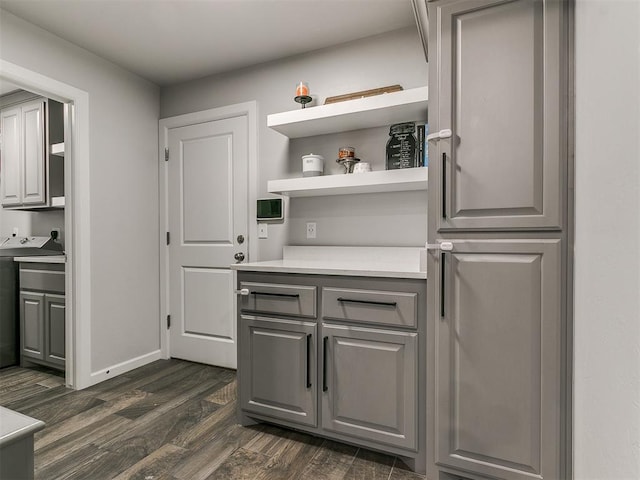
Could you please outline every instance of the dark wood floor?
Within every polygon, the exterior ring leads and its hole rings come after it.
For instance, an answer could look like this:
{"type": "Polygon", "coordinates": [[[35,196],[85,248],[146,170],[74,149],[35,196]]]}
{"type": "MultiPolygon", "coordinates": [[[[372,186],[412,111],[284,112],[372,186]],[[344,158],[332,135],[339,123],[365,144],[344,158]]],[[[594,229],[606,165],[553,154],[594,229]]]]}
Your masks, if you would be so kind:
{"type": "Polygon", "coordinates": [[[374,480],[413,480],[425,478],[411,472],[396,458],[347,445],[268,425],[241,427],[236,422],[236,384],[234,371],[176,360],[161,360],[82,391],[65,389],[63,379],[49,371],[12,367],[0,370],[0,405],[44,421],[47,427],[35,436],[35,473],[37,479],[130,479],[153,480],[243,479],[290,479],[329,480],[351,479],[374,480]]]}

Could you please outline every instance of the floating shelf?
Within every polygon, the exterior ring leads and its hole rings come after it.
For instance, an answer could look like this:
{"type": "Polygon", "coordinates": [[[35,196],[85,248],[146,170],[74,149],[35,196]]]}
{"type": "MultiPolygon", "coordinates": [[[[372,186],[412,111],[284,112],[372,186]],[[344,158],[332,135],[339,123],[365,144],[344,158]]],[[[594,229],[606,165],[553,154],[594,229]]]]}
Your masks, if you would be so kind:
{"type": "Polygon", "coordinates": [[[51,207],[54,208],[64,208],[65,206],[65,198],[66,197],[63,196],[59,197],[52,197],[51,200],[51,207]]]}
{"type": "Polygon", "coordinates": [[[267,126],[291,138],[297,138],[391,125],[396,123],[414,121],[426,121],[427,115],[428,87],[420,87],[411,89],[341,102],[268,115],[267,120],[267,126]]]}
{"type": "Polygon", "coordinates": [[[51,155],[55,155],[64,157],[65,145],[63,141],[62,143],[52,144],[51,147],[51,155]]]}
{"type": "Polygon", "coordinates": [[[323,176],[288,179],[274,180],[268,182],[268,192],[293,197],[305,197],[386,192],[427,190],[428,176],[428,168],[424,167],[370,172],[352,174],[340,174],[323,176]]]}

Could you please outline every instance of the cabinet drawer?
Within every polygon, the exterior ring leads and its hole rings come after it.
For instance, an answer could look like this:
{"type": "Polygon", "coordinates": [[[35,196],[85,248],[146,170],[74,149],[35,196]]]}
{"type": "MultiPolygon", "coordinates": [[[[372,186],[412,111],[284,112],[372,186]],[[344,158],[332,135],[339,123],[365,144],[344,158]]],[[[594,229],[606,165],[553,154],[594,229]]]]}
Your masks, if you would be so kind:
{"type": "Polygon", "coordinates": [[[371,290],[324,287],[322,291],[322,316],[327,319],[331,319],[406,327],[417,328],[417,294],[413,293],[371,290]]]}
{"type": "Polygon", "coordinates": [[[248,289],[250,294],[240,296],[240,310],[245,311],[304,317],[316,317],[316,286],[307,286],[263,283],[245,282],[240,282],[241,289],[248,289]]]}
{"type": "Polygon", "coordinates": [[[29,290],[44,291],[65,294],[65,276],[64,265],[27,263],[20,266],[19,281],[21,290],[29,290]]]}

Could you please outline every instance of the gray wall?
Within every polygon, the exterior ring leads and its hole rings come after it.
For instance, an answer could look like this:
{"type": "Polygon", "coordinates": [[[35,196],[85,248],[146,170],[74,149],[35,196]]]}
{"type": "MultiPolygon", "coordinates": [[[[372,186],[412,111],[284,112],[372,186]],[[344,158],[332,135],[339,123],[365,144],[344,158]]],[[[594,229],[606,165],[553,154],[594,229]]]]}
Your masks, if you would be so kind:
{"type": "Polygon", "coordinates": [[[640,2],[619,0],[577,0],[576,8],[576,191],[574,384],[574,462],[576,479],[640,479],[640,144],[640,2]]]}
{"type": "MultiPolygon", "coordinates": [[[[388,138],[388,128],[371,129],[338,135],[292,140],[266,127],[266,115],[300,108],[293,100],[296,83],[302,80],[308,83],[316,104],[323,104],[325,97],[400,83],[405,89],[427,85],[427,63],[415,28],[409,28],[358,41],[226,74],[206,78],[161,89],[161,118],[253,100],[258,101],[258,197],[267,197],[267,180],[302,176],[300,154],[313,152],[325,156],[327,171],[339,172],[335,163],[338,145],[352,145],[362,160],[372,162],[374,169],[383,169],[385,144],[388,138]]],[[[269,239],[258,240],[258,260],[280,259],[282,246],[287,244],[342,245],[388,245],[421,246],[426,240],[426,192],[400,192],[402,193],[291,199],[287,207],[288,214],[284,224],[269,225],[269,239]],[[305,224],[308,220],[317,222],[318,238],[312,242],[305,238],[305,224]]]]}
{"type": "Polygon", "coordinates": [[[90,162],[91,247],[91,317],[77,319],[91,328],[91,372],[96,372],[149,353],[159,349],[159,333],[158,170],[157,150],[159,106],[159,89],[154,85],[118,67],[113,64],[22,20],[2,10],[0,17],[0,56],[5,60],[86,91],[89,95],[90,158],[78,158],[77,162],[90,162]]]}

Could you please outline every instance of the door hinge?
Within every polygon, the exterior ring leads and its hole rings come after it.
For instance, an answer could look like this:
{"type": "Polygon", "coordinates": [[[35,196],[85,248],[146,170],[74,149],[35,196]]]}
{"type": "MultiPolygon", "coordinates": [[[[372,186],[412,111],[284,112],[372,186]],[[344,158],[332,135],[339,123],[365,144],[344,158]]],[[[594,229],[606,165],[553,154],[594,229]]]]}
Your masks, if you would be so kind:
{"type": "Polygon", "coordinates": [[[170,245],[170,232],[166,232],[166,245],[170,245]]]}
{"type": "Polygon", "coordinates": [[[166,148],[165,147],[164,156],[165,161],[168,161],[169,159],[169,150],[170,149],[166,148]]]}
{"type": "Polygon", "coordinates": [[[171,325],[171,315],[167,315],[167,329],[170,329],[171,325]]]}

